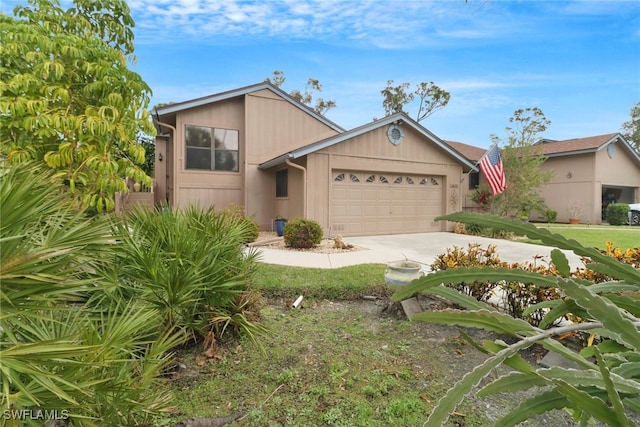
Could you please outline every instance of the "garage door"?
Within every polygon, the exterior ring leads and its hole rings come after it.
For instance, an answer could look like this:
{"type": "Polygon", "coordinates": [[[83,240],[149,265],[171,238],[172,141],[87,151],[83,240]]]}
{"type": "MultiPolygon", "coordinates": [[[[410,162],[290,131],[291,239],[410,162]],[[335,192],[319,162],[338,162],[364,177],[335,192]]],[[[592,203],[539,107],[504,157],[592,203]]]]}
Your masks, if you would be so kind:
{"type": "Polygon", "coordinates": [[[435,217],[443,214],[443,181],[441,176],[417,175],[404,175],[368,172],[342,171],[334,171],[332,175],[332,189],[331,220],[333,234],[352,235],[395,234],[440,231],[442,224],[434,222],[435,217]]]}

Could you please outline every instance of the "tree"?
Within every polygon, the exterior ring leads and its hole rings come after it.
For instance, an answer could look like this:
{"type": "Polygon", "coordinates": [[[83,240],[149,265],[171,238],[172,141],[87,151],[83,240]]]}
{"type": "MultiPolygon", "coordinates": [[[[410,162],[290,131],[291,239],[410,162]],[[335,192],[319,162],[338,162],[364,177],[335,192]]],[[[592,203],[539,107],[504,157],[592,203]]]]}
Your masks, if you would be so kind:
{"type": "Polygon", "coordinates": [[[540,166],[546,160],[539,149],[535,144],[538,140],[538,135],[546,130],[550,122],[539,108],[535,108],[518,109],[508,121],[514,125],[506,127],[507,139],[503,141],[495,135],[490,136],[494,144],[504,145],[501,151],[501,156],[504,167],[507,184],[507,188],[501,193],[491,198],[490,205],[490,212],[502,215],[528,215],[532,211],[544,212],[544,201],[539,193],[540,186],[552,180],[553,176],[552,172],[543,170],[540,166]]]}
{"type": "Polygon", "coordinates": [[[35,160],[47,164],[67,185],[70,193],[82,206],[93,206],[98,212],[114,208],[114,192],[127,191],[125,178],[129,178],[148,186],[153,183],[140,166],[145,160],[145,149],[137,141],[138,134],[156,135],[147,111],[151,90],[139,75],[128,69],[127,64],[133,60],[133,21],[125,0],[103,1],[75,0],[74,6],[64,11],[57,0],[29,0],[30,6],[19,6],[14,9],[15,18],[0,13],[0,54],[3,60],[0,71],[0,124],[2,128],[0,153],[13,163],[35,160]]]}
{"type": "MultiPolygon", "coordinates": [[[[319,94],[322,90],[322,86],[318,79],[309,78],[305,87],[304,93],[298,90],[293,90],[289,92],[289,95],[297,101],[309,106],[317,113],[323,115],[332,108],[336,107],[335,101],[331,100],[325,100],[322,98],[317,98],[314,105],[313,100],[313,92],[318,92],[319,94]]],[[[264,79],[278,87],[282,86],[286,80],[286,78],[283,71],[277,70],[273,72],[273,78],[268,78],[264,79]]]]}
{"type": "Polygon", "coordinates": [[[416,85],[416,90],[410,94],[406,90],[410,87],[410,83],[405,82],[397,86],[393,86],[394,80],[388,80],[386,88],[381,91],[383,98],[383,107],[387,116],[400,112],[404,112],[404,107],[414,101],[416,94],[420,100],[416,120],[418,122],[428,117],[438,109],[447,105],[450,99],[450,93],[440,88],[432,82],[427,83],[423,82],[416,85]]]}
{"type": "Polygon", "coordinates": [[[632,108],[630,112],[631,120],[626,122],[622,125],[623,133],[622,131],[624,137],[637,152],[640,153],[640,101],[632,108]]]}

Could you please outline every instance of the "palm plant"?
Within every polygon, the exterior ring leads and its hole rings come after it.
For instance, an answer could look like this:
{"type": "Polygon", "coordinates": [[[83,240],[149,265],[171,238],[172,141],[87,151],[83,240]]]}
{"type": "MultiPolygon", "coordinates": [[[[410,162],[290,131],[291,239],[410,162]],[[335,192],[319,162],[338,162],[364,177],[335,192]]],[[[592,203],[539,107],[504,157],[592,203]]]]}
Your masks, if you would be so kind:
{"type": "Polygon", "coordinates": [[[246,299],[241,297],[248,293],[257,253],[251,250],[245,253],[243,244],[252,231],[248,222],[234,214],[191,206],[181,210],[162,209],[163,213],[142,208],[136,208],[124,216],[122,221],[114,222],[114,234],[121,243],[121,248],[104,274],[110,278],[110,286],[105,288],[102,298],[117,299],[125,295],[158,312],[161,330],[166,331],[184,330],[193,338],[205,336],[210,328],[223,319],[229,324],[247,332],[251,338],[264,329],[257,323],[252,321],[245,312],[246,299]]]}
{"type": "MultiPolygon", "coordinates": [[[[128,425],[134,418],[137,423],[166,408],[167,399],[157,386],[151,387],[167,362],[167,351],[178,343],[179,336],[159,335],[153,328],[153,313],[141,311],[132,306],[93,308],[83,302],[102,287],[101,278],[95,274],[103,260],[113,256],[116,245],[104,217],[89,218],[69,203],[57,179],[33,165],[9,167],[0,161],[0,292],[0,368],[1,410],[41,409],[69,415],[71,425],[128,425]],[[106,421],[115,414],[128,414],[129,421],[111,423],[106,421]]],[[[40,425],[43,421],[25,420],[27,425],[40,425]]]]}

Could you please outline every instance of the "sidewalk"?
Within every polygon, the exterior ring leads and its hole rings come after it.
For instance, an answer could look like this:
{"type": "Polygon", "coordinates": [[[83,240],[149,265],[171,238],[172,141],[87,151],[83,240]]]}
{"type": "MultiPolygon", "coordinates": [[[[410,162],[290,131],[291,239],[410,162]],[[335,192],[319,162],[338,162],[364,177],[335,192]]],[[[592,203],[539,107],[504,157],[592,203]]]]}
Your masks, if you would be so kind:
{"type": "MultiPolygon", "coordinates": [[[[327,254],[313,253],[256,247],[260,255],[259,261],[265,263],[292,266],[323,268],[337,268],[353,265],[375,263],[386,263],[405,259],[418,262],[425,266],[425,270],[429,270],[429,265],[448,248],[456,247],[467,248],[469,243],[478,243],[483,247],[493,244],[497,246],[497,253],[501,260],[511,263],[515,262],[522,263],[526,261],[533,262],[536,256],[544,257],[534,262],[542,263],[549,262],[552,247],[495,239],[444,232],[429,233],[377,236],[352,237],[343,239],[347,243],[365,249],[351,252],[327,254]]],[[[572,269],[584,266],[579,257],[570,251],[563,251],[567,257],[572,269]]]]}

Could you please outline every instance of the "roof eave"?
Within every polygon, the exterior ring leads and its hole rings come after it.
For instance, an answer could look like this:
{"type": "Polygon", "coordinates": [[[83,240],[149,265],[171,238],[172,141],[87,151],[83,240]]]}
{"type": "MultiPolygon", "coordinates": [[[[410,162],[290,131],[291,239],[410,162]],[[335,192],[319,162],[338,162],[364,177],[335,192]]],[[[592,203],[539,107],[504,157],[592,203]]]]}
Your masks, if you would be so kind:
{"type": "Polygon", "coordinates": [[[170,114],[174,114],[189,109],[196,108],[220,101],[246,95],[253,92],[266,89],[270,90],[283,98],[296,107],[315,117],[315,118],[336,131],[341,133],[346,130],[311,108],[297,101],[281,89],[268,82],[263,82],[219,93],[195,99],[168,105],[161,107],[155,109],[156,114],[162,116],[170,114]]]}
{"type": "Polygon", "coordinates": [[[258,165],[258,169],[263,170],[265,170],[285,163],[287,159],[294,159],[297,157],[294,157],[292,153],[286,153],[273,159],[267,161],[258,165]]]}

